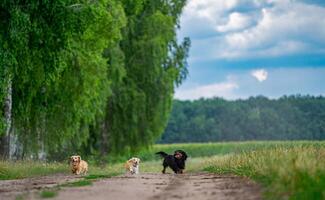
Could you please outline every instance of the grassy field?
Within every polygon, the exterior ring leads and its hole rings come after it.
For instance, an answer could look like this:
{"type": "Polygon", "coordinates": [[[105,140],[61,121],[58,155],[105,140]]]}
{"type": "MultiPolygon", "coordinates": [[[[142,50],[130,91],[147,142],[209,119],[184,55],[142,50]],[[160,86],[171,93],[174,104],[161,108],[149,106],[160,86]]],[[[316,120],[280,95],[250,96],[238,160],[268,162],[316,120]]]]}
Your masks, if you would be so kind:
{"type": "Polygon", "coordinates": [[[287,148],[281,147],[273,149],[265,149],[237,154],[220,156],[215,157],[208,162],[204,170],[215,173],[228,174],[235,174],[252,178],[263,185],[265,189],[265,199],[293,199],[297,200],[318,199],[325,199],[325,147],[314,147],[310,146],[308,147],[299,147],[287,148]]]}
{"type": "Polygon", "coordinates": [[[0,180],[15,179],[17,179],[29,177],[41,176],[59,173],[63,173],[67,172],[67,164],[59,163],[49,163],[30,161],[20,161],[12,162],[4,161],[0,161],[0,180]]]}
{"type": "Polygon", "coordinates": [[[235,154],[257,150],[262,150],[280,148],[286,148],[288,149],[296,147],[314,147],[316,148],[321,147],[325,147],[325,142],[313,141],[267,141],[269,142],[261,141],[249,141],[245,142],[235,142],[213,143],[197,143],[175,144],[159,144],[155,145],[150,149],[139,152],[138,157],[142,158],[143,161],[157,160],[160,158],[155,155],[155,152],[160,151],[164,151],[167,153],[173,153],[173,151],[177,149],[181,149],[185,151],[189,154],[191,158],[206,157],[218,155],[235,154]]]}
{"type": "Polygon", "coordinates": [[[325,199],[325,141],[281,141],[276,142],[245,142],[223,143],[195,144],[155,145],[149,153],[144,151],[144,158],[153,159],[149,156],[154,152],[160,150],[171,152],[175,149],[183,149],[188,152],[191,157],[188,163],[189,170],[194,171],[200,170],[221,174],[234,174],[251,178],[264,186],[265,190],[264,195],[265,199],[271,199],[320,200],[325,199]]]}
{"type": "MultiPolygon", "coordinates": [[[[265,199],[325,199],[325,141],[296,141],[292,142],[288,141],[274,141],[272,142],[238,142],[216,143],[181,144],[159,145],[154,145],[151,149],[139,152],[136,156],[142,159],[141,168],[141,172],[160,172],[162,168],[160,158],[153,153],[159,151],[163,151],[170,153],[177,149],[183,149],[190,155],[187,164],[187,171],[207,171],[222,174],[234,174],[251,178],[262,184],[265,189],[265,199]]],[[[67,163],[54,163],[48,164],[33,162],[0,162],[0,179],[13,179],[57,173],[69,173],[69,169],[67,163]]],[[[90,174],[85,176],[85,180],[92,180],[111,176],[124,173],[123,163],[122,162],[132,155],[120,157],[111,158],[111,164],[103,168],[91,164],[90,169],[90,174]]]]}
{"type": "MultiPolygon", "coordinates": [[[[60,173],[67,174],[71,173],[68,163],[49,163],[30,161],[17,161],[13,162],[5,161],[0,161],[0,180],[4,180],[17,179],[32,177],[42,176],[60,173]]],[[[116,164],[107,165],[103,167],[91,165],[90,168],[90,173],[85,177],[88,179],[94,179],[98,178],[107,177],[123,173],[124,172],[123,163],[114,163],[116,164]]]]}

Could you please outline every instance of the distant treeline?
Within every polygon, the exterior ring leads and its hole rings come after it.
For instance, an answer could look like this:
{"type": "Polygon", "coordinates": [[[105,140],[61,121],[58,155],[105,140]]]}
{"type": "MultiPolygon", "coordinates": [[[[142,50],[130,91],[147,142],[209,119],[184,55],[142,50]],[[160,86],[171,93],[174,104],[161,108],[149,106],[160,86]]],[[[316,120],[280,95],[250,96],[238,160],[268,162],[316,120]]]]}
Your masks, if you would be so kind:
{"type": "Polygon", "coordinates": [[[55,159],[64,158],[72,154],[99,156],[103,159],[107,154],[114,155],[137,151],[154,143],[164,130],[171,110],[174,89],[187,76],[187,66],[186,59],[191,41],[187,37],[182,41],[177,41],[176,33],[179,26],[179,18],[187,0],[102,0],[98,1],[80,0],[49,0],[45,1],[35,0],[24,1],[16,0],[0,0],[0,158],[48,158],[55,159]]]}
{"type": "Polygon", "coordinates": [[[183,101],[175,100],[170,120],[164,134],[159,142],[164,143],[191,142],[226,141],[259,140],[325,140],[325,97],[320,96],[318,97],[297,95],[295,96],[284,96],[276,100],[267,98],[262,96],[252,97],[246,100],[241,100],[229,101],[219,98],[203,99],[192,101],[183,101]]]}

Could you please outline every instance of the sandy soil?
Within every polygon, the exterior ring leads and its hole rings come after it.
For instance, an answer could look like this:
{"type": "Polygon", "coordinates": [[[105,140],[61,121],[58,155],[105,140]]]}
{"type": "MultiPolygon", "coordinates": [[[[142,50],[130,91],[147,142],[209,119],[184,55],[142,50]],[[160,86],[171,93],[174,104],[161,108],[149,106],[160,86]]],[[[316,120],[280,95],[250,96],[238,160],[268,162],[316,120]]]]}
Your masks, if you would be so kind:
{"type": "MultiPolygon", "coordinates": [[[[180,175],[168,174],[145,173],[138,175],[126,175],[95,181],[92,186],[87,186],[74,188],[68,187],[59,190],[58,195],[51,199],[64,200],[76,199],[81,200],[121,200],[125,199],[140,200],[172,200],[176,199],[203,200],[256,200],[261,199],[261,189],[258,185],[251,181],[246,179],[234,176],[222,176],[206,173],[189,173],[180,175]]],[[[71,176],[62,176],[47,177],[25,180],[16,180],[11,183],[8,181],[0,181],[0,200],[15,199],[20,189],[24,191],[24,199],[40,199],[39,194],[35,190],[63,183],[71,180],[71,176]]],[[[72,180],[76,180],[75,176],[72,180]]]]}

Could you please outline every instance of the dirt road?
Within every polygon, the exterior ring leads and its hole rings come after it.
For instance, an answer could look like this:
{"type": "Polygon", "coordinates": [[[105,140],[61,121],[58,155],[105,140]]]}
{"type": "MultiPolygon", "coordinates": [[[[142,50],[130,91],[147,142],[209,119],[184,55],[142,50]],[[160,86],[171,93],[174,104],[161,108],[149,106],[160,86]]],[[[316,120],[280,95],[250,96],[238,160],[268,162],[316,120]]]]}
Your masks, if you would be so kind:
{"type": "MultiPolygon", "coordinates": [[[[91,186],[77,187],[78,188],[65,187],[59,190],[57,196],[51,199],[64,200],[76,199],[81,200],[121,200],[125,199],[140,200],[171,200],[175,199],[202,200],[206,199],[217,200],[254,200],[261,199],[261,190],[258,185],[249,180],[233,176],[222,176],[206,173],[191,173],[179,175],[167,174],[146,173],[138,175],[126,175],[109,178],[96,181],[91,186]]],[[[50,178],[43,178],[43,185],[38,185],[30,181],[24,183],[30,185],[24,192],[23,199],[40,199],[39,194],[35,189],[53,186],[56,181],[65,182],[71,180],[69,176],[55,176],[51,182],[50,178]]],[[[17,180],[11,188],[9,183],[5,184],[0,180],[0,200],[16,199],[17,195],[25,190],[22,187],[14,189],[16,184],[21,185],[17,180]]],[[[38,181],[40,184],[42,181],[38,181]]]]}

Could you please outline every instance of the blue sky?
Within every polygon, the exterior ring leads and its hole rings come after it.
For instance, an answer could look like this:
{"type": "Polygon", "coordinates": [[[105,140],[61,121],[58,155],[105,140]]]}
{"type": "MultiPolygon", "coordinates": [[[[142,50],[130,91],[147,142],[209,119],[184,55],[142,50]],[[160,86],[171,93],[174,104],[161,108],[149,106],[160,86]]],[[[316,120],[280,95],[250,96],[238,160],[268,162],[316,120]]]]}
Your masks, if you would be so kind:
{"type": "Polygon", "coordinates": [[[188,60],[189,66],[189,76],[182,86],[176,89],[175,99],[197,99],[203,97],[207,98],[216,96],[231,99],[246,98],[250,96],[263,95],[272,98],[277,98],[284,95],[298,94],[325,95],[325,0],[189,0],[181,17],[181,28],[178,33],[179,39],[190,36],[192,44],[188,60]]]}

